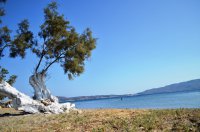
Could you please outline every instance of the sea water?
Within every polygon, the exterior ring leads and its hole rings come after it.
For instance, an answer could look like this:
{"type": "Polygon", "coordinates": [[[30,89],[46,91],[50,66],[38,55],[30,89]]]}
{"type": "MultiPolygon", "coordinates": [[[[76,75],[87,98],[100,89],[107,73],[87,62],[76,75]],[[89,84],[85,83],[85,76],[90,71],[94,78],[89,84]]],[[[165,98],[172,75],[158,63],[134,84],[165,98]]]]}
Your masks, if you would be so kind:
{"type": "Polygon", "coordinates": [[[81,101],[74,102],[77,108],[85,109],[89,109],[110,108],[125,108],[144,109],[151,109],[174,108],[200,108],[200,91],[195,91],[191,92],[187,92],[171,93],[156,94],[146,95],[137,95],[129,97],[116,98],[102,99],[93,100],[81,101]]]}

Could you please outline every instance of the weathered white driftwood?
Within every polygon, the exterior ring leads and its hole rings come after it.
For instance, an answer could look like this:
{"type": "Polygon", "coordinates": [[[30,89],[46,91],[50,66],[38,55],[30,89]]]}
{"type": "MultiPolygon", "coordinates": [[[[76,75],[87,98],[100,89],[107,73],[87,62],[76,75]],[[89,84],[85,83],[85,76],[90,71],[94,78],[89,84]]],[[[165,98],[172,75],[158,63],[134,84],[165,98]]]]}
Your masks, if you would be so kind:
{"type": "MultiPolygon", "coordinates": [[[[12,103],[12,105],[15,109],[25,111],[23,112],[34,113],[52,113],[57,114],[67,112],[71,110],[75,109],[75,105],[70,103],[65,103],[59,104],[58,101],[54,101],[54,102],[46,100],[40,100],[42,101],[35,100],[28,96],[20,92],[16,89],[8,84],[7,82],[3,81],[0,84],[0,95],[6,96],[7,97],[13,100],[12,103]]],[[[57,97],[53,97],[55,98],[57,97]]],[[[58,99],[54,99],[56,100],[58,99]]]]}

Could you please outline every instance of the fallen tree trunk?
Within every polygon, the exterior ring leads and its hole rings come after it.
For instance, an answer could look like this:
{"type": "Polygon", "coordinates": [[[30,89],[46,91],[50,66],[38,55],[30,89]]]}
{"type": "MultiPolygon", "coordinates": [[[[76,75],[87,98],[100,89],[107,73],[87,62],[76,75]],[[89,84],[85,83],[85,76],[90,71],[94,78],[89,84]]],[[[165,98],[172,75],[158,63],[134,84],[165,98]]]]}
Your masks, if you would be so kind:
{"type": "Polygon", "coordinates": [[[57,114],[67,112],[71,110],[75,109],[75,105],[70,103],[67,103],[59,104],[57,101],[53,102],[50,100],[44,100],[38,101],[40,100],[34,100],[30,97],[20,92],[16,89],[8,84],[7,82],[3,81],[0,84],[0,95],[5,96],[11,99],[12,99],[12,106],[17,110],[21,110],[25,112],[32,113],[52,113],[57,114]]]}

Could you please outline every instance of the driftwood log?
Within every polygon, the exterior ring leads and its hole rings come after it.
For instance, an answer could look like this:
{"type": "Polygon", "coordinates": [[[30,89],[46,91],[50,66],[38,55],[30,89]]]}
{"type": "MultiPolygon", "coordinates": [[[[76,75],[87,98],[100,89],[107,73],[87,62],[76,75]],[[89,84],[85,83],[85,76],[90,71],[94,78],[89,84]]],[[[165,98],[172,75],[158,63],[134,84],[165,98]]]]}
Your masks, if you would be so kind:
{"type": "Polygon", "coordinates": [[[32,113],[52,113],[57,114],[61,113],[68,112],[71,110],[75,110],[75,104],[67,103],[61,103],[63,104],[58,103],[58,99],[55,97],[50,97],[53,98],[53,101],[48,99],[44,100],[35,100],[32,98],[20,92],[15,88],[9,85],[7,82],[3,81],[0,84],[0,95],[5,96],[13,100],[11,106],[17,110],[21,110],[25,112],[32,113]]]}

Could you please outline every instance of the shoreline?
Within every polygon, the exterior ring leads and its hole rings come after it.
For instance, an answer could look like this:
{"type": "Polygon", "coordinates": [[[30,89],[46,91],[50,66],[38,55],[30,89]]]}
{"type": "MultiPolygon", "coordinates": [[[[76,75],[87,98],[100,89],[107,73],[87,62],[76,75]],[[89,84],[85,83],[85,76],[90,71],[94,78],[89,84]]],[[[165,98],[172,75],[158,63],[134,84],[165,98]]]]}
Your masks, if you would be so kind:
{"type": "Polygon", "coordinates": [[[196,90],[190,90],[182,91],[170,92],[154,93],[147,94],[140,92],[141,93],[130,94],[114,95],[115,94],[107,95],[98,95],[84,96],[70,97],[58,96],[56,97],[60,98],[60,103],[67,102],[73,102],[71,103],[78,102],[90,101],[97,100],[101,100],[120,98],[130,98],[134,97],[147,96],[156,95],[171,94],[184,93],[188,92],[186,93],[196,92],[200,92],[200,89],[196,90]]]}

